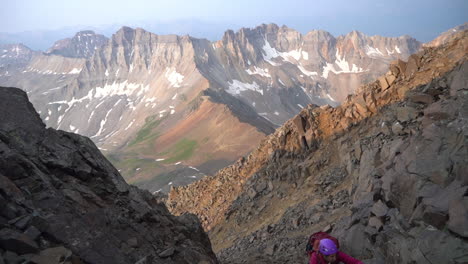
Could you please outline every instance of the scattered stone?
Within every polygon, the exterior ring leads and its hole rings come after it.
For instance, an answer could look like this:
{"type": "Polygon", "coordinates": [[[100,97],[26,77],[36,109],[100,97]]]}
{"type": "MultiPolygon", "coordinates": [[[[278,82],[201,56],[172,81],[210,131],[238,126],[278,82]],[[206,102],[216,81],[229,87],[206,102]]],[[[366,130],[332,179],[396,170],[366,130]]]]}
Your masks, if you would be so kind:
{"type": "Polygon", "coordinates": [[[274,244],[270,244],[270,246],[269,244],[265,250],[265,254],[269,256],[273,256],[276,250],[276,245],[274,244]]]}
{"type": "Polygon", "coordinates": [[[32,226],[28,227],[24,233],[27,236],[32,240],[36,240],[40,235],[41,233],[36,227],[32,226]]]}
{"type": "Polygon", "coordinates": [[[10,251],[6,251],[4,255],[3,254],[3,258],[6,263],[7,264],[18,264],[22,262],[22,258],[18,256],[19,255],[15,253],[10,251]]]}
{"type": "Polygon", "coordinates": [[[386,215],[389,209],[380,199],[378,202],[374,204],[371,210],[371,211],[374,215],[378,217],[382,217],[386,215]]]}
{"type": "Polygon", "coordinates": [[[446,213],[434,211],[432,207],[429,207],[425,209],[423,213],[422,220],[426,223],[439,229],[443,229],[447,222],[448,218],[447,214],[446,213]]]}
{"type": "Polygon", "coordinates": [[[273,191],[274,187],[273,182],[270,180],[268,183],[268,190],[269,192],[273,191]]]}
{"type": "Polygon", "coordinates": [[[249,191],[248,189],[247,194],[250,198],[250,199],[254,199],[258,194],[253,188],[249,188],[249,191]]]}
{"type": "Polygon", "coordinates": [[[137,238],[133,237],[135,238],[131,238],[127,240],[127,244],[131,247],[134,248],[138,246],[138,242],[137,238]]]}
{"type": "Polygon", "coordinates": [[[391,86],[396,79],[397,78],[393,75],[387,75],[386,78],[386,80],[389,86],[391,86]]]}
{"type": "Polygon", "coordinates": [[[322,231],[325,232],[330,233],[332,230],[332,226],[330,225],[328,225],[324,227],[322,231]]]}
{"type": "Polygon", "coordinates": [[[39,255],[34,256],[29,260],[33,262],[33,263],[40,264],[60,264],[65,262],[71,259],[72,253],[71,251],[61,246],[62,247],[51,248],[41,251],[39,255]]]}
{"type": "Polygon", "coordinates": [[[409,100],[415,103],[422,103],[427,105],[433,103],[434,101],[433,97],[430,95],[423,93],[415,93],[409,96],[409,100]]]}
{"type": "Polygon", "coordinates": [[[376,228],[378,231],[383,225],[382,220],[379,218],[374,216],[369,218],[369,226],[376,228]]]}
{"type": "Polygon", "coordinates": [[[0,247],[21,254],[34,253],[38,251],[38,245],[32,240],[29,237],[14,230],[6,228],[0,230],[0,247]]]}
{"type": "Polygon", "coordinates": [[[293,218],[291,222],[292,222],[292,226],[295,228],[298,228],[301,218],[301,216],[299,216],[294,218],[293,218]]]}
{"type": "Polygon", "coordinates": [[[418,114],[418,112],[415,108],[411,107],[400,107],[396,109],[397,111],[397,117],[398,121],[403,122],[407,122],[416,118],[418,114]]]}
{"type": "Polygon", "coordinates": [[[407,77],[411,77],[413,74],[417,72],[420,66],[420,59],[418,55],[416,54],[412,54],[408,59],[408,61],[406,65],[406,69],[405,74],[407,77]]]}
{"type": "Polygon", "coordinates": [[[258,193],[260,193],[266,189],[267,187],[267,183],[264,181],[259,182],[256,186],[255,189],[258,193]]]}
{"type": "Polygon", "coordinates": [[[462,198],[454,201],[450,202],[449,215],[448,228],[452,231],[463,237],[468,238],[468,197],[466,196],[462,198]]]}
{"type": "Polygon", "coordinates": [[[396,122],[393,124],[391,129],[394,134],[401,135],[404,133],[403,128],[403,126],[398,122],[396,122]]]}
{"type": "Polygon", "coordinates": [[[386,76],[382,76],[378,78],[380,85],[382,89],[383,90],[387,90],[385,89],[389,88],[389,85],[385,77],[386,76]]]}
{"type": "Polygon", "coordinates": [[[170,256],[174,255],[175,251],[175,248],[173,247],[171,247],[163,251],[159,254],[159,257],[164,258],[170,257],[170,256]]]}

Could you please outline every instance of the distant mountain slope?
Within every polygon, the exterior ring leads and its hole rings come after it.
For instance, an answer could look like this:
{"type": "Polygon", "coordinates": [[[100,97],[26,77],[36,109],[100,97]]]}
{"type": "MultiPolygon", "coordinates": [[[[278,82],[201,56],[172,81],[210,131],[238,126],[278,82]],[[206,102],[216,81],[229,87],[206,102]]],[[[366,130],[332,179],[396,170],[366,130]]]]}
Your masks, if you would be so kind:
{"type": "Polygon", "coordinates": [[[95,34],[94,31],[89,30],[85,31],[81,31],[75,34],[74,38],[68,38],[55,42],[53,46],[44,53],[54,55],[60,55],[65,57],[80,58],[91,58],[94,54],[96,50],[108,42],[108,38],[104,36],[99,34],[95,34]]]}
{"type": "MultiPolygon", "coordinates": [[[[129,181],[137,183],[136,179],[146,180],[139,183],[142,187],[161,173],[170,172],[177,168],[190,169],[185,176],[194,176],[192,166],[205,174],[210,174],[249,152],[265,136],[311,103],[318,105],[330,104],[336,106],[360,85],[385,72],[391,60],[407,57],[420,48],[420,43],[407,36],[397,38],[369,37],[356,31],[336,38],[323,31],[312,31],[305,35],[291,29],[270,24],[250,29],[243,28],[237,32],[227,31],[220,41],[212,42],[187,36],[157,35],[139,28],[135,29],[124,27],[117,32],[89,58],[75,58],[91,51],[78,40],[96,42],[95,37],[85,38],[88,33],[79,33],[61,49],[51,48],[51,53],[34,56],[28,65],[11,70],[5,75],[0,67],[0,85],[24,87],[47,125],[88,136],[113,159],[129,181]],[[215,104],[217,109],[223,109],[227,119],[237,121],[223,123],[237,128],[246,126],[235,135],[248,141],[236,143],[236,148],[221,148],[233,140],[233,135],[227,132],[215,137],[205,137],[198,133],[189,133],[190,137],[184,139],[181,132],[177,138],[172,135],[178,131],[202,131],[230,131],[231,127],[221,127],[211,122],[188,122],[196,116],[203,116],[202,110],[212,110],[215,104]],[[187,152],[176,160],[170,158],[181,142],[191,143],[183,148],[187,152]],[[131,157],[136,161],[129,167],[125,165],[125,159],[131,157]],[[175,161],[169,164],[154,163],[162,159],[175,161]],[[143,146],[156,146],[150,153],[143,146]],[[205,107],[198,108],[199,102],[206,102],[205,107]],[[200,99],[205,96],[211,103],[200,99]]],[[[156,191],[177,181],[171,176],[165,175],[165,186],[151,185],[151,191],[156,191]]],[[[204,114],[203,121],[216,117],[216,113],[204,114]]]]}
{"type": "Polygon", "coordinates": [[[38,53],[21,44],[12,44],[8,45],[0,45],[0,68],[9,69],[15,69],[23,67],[29,63],[34,55],[38,53]]]}
{"type": "Polygon", "coordinates": [[[224,263],[303,263],[307,262],[304,250],[308,235],[321,230],[329,231],[340,239],[342,250],[369,263],[426,263],[431,262],[458,263],[467,261],[468,211],[466,196],[468,189],[466,174],[468,155],[466,140],[468,124],[468,97],[466,92],[468,85],[468,31],[458,33],[453,40],[437,48],[428,48],[409,57],[408,62],[396,61],[390,65],[389,72],[363,87],[339,106],[308,107],[264,139],[250,155],[223,169],[212,177],[208,177],[187,186],[172,189],[166,204],[174,214],[196,213],[210,235],[215,251],[224,263]]]}

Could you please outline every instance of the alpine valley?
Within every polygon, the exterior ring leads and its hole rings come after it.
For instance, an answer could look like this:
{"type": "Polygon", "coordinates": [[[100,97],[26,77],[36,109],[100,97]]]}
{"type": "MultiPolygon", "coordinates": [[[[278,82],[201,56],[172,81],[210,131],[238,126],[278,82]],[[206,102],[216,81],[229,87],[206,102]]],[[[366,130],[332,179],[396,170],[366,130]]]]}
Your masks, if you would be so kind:
{"type": "Polygon", "coordinates": [[[280,27],[274,24],[262,25],[255,28],[242,28],[236,32],[228,29],[220,41],[212,42],[187,36],[157,35],[138,28],[123,27],[109,39],[92,31],[78,32],[74,37],[58,41],[45,52],[33,51],[21,44],[0,46],[0,85],[23,88],[47,126],[88,136],[119,170],[128,182],[154,192],[168,192],[171,186],[185,185],[219,170],[251,152],[262,139],[310,104],[338,106],[362,84],[369,83],[386,72],[391,61],[398,59],[404,60],[422,48],[422,43],[408,36],[395,37],[367,36],[357,31],[336,38],[326,31],[314,30],[304,35],[285,26],[280,27]]]}

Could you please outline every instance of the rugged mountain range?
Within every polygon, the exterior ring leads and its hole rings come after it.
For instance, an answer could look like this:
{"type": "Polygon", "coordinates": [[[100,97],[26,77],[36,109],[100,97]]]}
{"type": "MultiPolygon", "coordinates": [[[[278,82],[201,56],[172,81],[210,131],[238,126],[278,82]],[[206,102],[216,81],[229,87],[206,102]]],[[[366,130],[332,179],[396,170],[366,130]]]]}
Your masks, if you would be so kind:
{"type": "Polygon", "coordinates": [[[212,173],[251,151],[263,137],[311,103],[319,105],[329,104],[335,106],[344,101],[347,95],[354,92],[359,85],[370,81],[384,73],[391,60],[406,58],[421,47],[421,43],[407,36],[395,38],[370,37],[356,31],[336,38],[324,31],[312,31],[305,35],[291,29],[270,24],[251,29],[242,29],[237,32],[227,31],[222,39],[216,42],[184,36],[169,35],[161,36],[140,29],[122,28],[105,44],[97,48],[92,56],[83,49],[97,43],[97,36],[84,39],[82,31],[69,41],[61,41],[66,47],[50,49],[49,54],[34,55],[27,66],[8,70],[0,67],[0,85],[24,87],[45,122],[49,126],[89,136],[122,172],[127,180],[154,191],[167,191],[171,185],[184,184],[212,173]]]}
{"type": "Polygon", "coordinates": [[[168,212],[167,208],[148,192],[127,184],[118,172],[89,139],[75,134],[46,128],[24,92],[19,89],[0,87],[0,162],[0,263],[29,263],[46,264],[72,263],[76,264],[131,263],[147,264],[152,263],[196,263],[201,264],[218,263],[213,253],[207,236],[202,229],[196,217],[191,214],[176,218],[168,212]]]}
{"type": "Polygon", "coordinates": [[[310,105],[261,142],[251,154],[217,173],[187,186],[171,189],[167,203],[170,211],[177,214],[191,212],[198,215],[209,234],[215,251],[222,263],[306,263],[305,251],[308,235],[321,230],[326,231],[339,238],[342,250],[369,263],[464,263],[468,261],[468,198],[468,150],[467,146],[468,124],[468,32],[464,30],[440,48],[429,47],[417,54],[411,55],[407,62],[399,60],[391,64],[388,72],[377,80],[364,86],[340,106],[335,108],[328,106],[317,107],[310,105]]]}

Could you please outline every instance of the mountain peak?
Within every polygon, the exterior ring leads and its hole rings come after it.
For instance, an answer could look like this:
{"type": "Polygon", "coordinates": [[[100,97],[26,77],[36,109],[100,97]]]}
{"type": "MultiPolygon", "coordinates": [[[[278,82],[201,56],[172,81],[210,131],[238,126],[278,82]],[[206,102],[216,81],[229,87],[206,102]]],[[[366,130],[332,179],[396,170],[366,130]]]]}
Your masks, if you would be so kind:
{"type": "Polygon", "coordinates": [[[69,38],[63,39],[56,42],[54,44],[46,53],[48,55],[58,55],[66,57],[77,58],[90,58],[94,54],[96,50],[108,42],[108,38],[101,34],[97,34],[91,30],[84,30],[76,33],[71,39],[69,38]]]}
{"type": "Polygon", "coordinates": [[[80,31],[75,34],[75,36],[82,35],[80,36],[89,35],[96,35],[96,33],[92,30],[82,30],[84,31],[80,31]]]}

